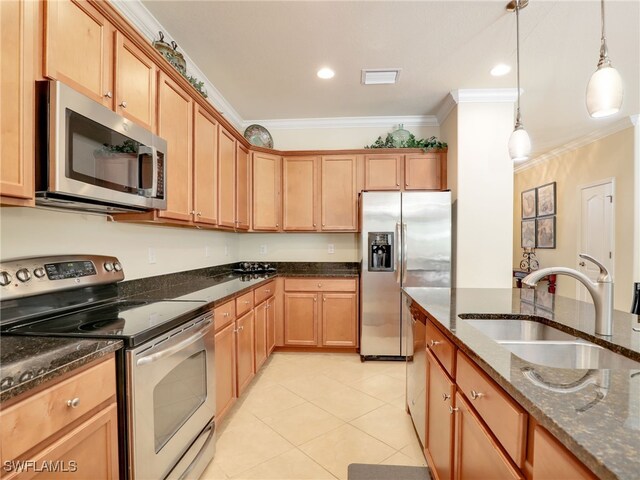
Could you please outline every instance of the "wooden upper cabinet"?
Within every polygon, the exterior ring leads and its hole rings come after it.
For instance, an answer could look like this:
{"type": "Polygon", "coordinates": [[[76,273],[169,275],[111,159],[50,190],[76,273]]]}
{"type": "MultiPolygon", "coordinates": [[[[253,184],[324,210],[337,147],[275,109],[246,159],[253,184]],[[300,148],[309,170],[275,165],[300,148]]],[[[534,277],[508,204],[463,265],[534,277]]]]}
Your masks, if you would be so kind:
{"type": "Polygon", "coordinates": [[[446,183],[446,166],[443,161],[443,153],[428,153],[424,154],[405,155],[405,159],[404,190],[443,190],[447,188],[446,183]]]}
{"type": "Polygon", "coordinates": [[[365,190],[401,190],[403,157],[402,155],[365,155],[365,182],[364,186],[365,190]]]}
{"type": "Polygon", "coordinates": [[[217,224],[218,205],[217,190],[218,186],[217,175],[218,164],[217,160],[218,150],[218,122],[205,110],[197,103],[194,109],[193,185],[194,217],[194,222],[212,225],[217,224]]]}
{"type": "Polygon", "coordinates": [[[250,182],[249,178],[250,172],[249,160],[250,162],[249,150],[241,144],[236,143],[237,147],[236,158],[236,216],[235,221],[236,229],[241,230],[249,230],[249,210],[250,206],[249,195],[249,188],[250,182]]]}
{"type": "Polygon", "coordinates": [[[167,141],[166,170],[166,181],[167,209],[159,212],[159,217],[188,221],[192,219],[192,123],[193,119],[192,110],[192,99],[186,92],[162,72],[159,74],[158,111],[158,134],[167,141]]]}
{"type": "Polygon", "coordinates": [[[38,3],[23,1],[0,1],[0,42],[2,46],[0,57],[0,163],[0,193],[3,203],[13,203],[25,205],[32,205],[34,194],[35,91],[33,85],[36,77],[37,45],[37,21],[38,3]]]}
{"type": "Polygon", "coordinates": [[[113,92],[112,75],[114,36],[114,27],[87,0],[55,0],[44,2],[45,24],[44,76],[62,81],[78,91],[110,108],[113,108],[113,92]]]}
{"type": "Polygon", "coordinates": [[[282,170],[283,192],[283,203],[282,210],[284,231],[318,231],[318,157],[310,156],[308,157],[284,157],[282,170]]]}
{"type": "Polygon", "coordinates": [[[281,200],[280,186],[281,180],[281,157],[264,153],[254,152],[252,160],[252,229],[258,231],[276,231],[280,230],[281,200]]]}
{"type": "Polygon", "coordinates": [[[235,228],[236,212],[235,204],[236,200],[235,188],[236,190],[235,173],[236,163],[235,159],[236,151],[236,139],[225,129],[219,124],[218,147],[218,224],[226,227],[235,228]]]}
{"type": "Polygon", "coordinates": [[[333,156],[323,156],[321,160],[321,231],[357,231],[357,196],[356,179],[357,159],[355,155],[337,155],[333,156]]]}
{"type": "Polygon", "coordinates": [[[116,33],[115,66],[115,111],[136,123],[154,132],[157,68],[154,62],[129,40],[120,33],[116,33]]]}

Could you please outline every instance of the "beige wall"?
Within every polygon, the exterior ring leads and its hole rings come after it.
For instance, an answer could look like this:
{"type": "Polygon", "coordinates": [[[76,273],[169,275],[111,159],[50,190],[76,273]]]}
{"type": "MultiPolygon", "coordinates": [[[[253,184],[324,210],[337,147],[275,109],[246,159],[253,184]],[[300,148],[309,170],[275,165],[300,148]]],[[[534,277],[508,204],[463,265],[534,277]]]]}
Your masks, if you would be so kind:
{"type": "MultiPolygon", "coordinates": [[[[367,145],[373,144],[379,136],[386,138],[387,133],[392,132],[398,126],[391,125],[387,128],[378,126],[374,127],[355,127],[321,128],[281,129],[268,127],[274,141],[274,148],[281,150],[303,150],[326,149],[360,149],[367,145]]],[[[440,127],[423,127],[405,126],[404,128],[412,133],[418,138],[427,138],[440,135],[440,127]]]]}
{"type": "MultiPolygon", "coordinates": [[[[614,301],[616,309],[628,311],[631,303],[634,249],[633,244],[634,216],[634,128],[629,128],[572,151],[553,158],[515,174],[514,183],[514,198],[513,265],[519,265],[522,255],[520,236],[521,214],[521,192],[550,182],[556,181],[557,208],[556,249],[537,249],[536,254],[542,267],[556,266],[577,267],[578,259],[578,229],[580,218],[580,186],[610,178],[615,178],[614,205],[615,218],[614,301]]],[[[572,298],[576,298],[576,281],[570,278],[559,276],[557,294],[572,298]]]]}
{"type": "Polygon", "coordinates": [[[239,261],[238,234],[223,232],[109,222],[106,217],[74,213],[68,213],[41,209],[1,207],[0,212],[0,259],[56,254],[100,254],[117,256],[122,263],[128,280],[239,261]],[[155,251],[156,263],[150,265],[148,251],[151,246],[155,251]]]}
{"type": "Polygon", "coordinates": [[[263,234],[239,234],[239,255],[241,259],[251,261],[297,261],[320,262],[356,262],[360,260],[358,244],[358,234],[352,233],[270,233],[263,234]],[[266,246],[267,254],[260,253],[260,246],[266,246]],[[328,247],[331,243],[334,249],[334,254],[328,253],[328,247]]]}

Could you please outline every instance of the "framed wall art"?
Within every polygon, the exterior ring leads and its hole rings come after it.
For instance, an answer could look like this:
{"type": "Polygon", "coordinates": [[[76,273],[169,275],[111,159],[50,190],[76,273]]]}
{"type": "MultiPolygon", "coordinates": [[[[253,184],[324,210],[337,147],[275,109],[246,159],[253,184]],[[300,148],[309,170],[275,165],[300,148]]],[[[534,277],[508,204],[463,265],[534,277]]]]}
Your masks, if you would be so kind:
{"type": "Polygon", "coordinates": [[[536,217],[536,189],[534,188],[529,190],[521,192],[521,195],[522,219],[528,219],[536,217]]]}
{"type": "Polygon", "coordinates": [[[556,233],[555,235],[556,219],[555,215],[548,217],[536,218],[536,224],[535,228],[536,232],[536,248],[551,249],[556,248],[556,233]]]}
{"type": "Polygon", "coordinates": [[[522,248],[536,248],[536,222],[535,218],[530,220],[522,220],[521,225],[521,244],[522,248]]]}
{"type": "Polygon", "coordinates": [[[556,214],[556,182],[553,182],[536,188],[536,211],[538,217],[542,217],[556,214]]]}

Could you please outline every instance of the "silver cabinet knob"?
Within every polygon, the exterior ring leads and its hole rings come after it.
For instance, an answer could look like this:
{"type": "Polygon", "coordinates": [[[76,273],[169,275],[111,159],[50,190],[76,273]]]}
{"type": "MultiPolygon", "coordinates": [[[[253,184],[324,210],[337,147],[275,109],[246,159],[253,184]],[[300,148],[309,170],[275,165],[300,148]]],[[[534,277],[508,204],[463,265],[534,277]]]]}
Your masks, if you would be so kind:
{"type": "Polygon", "coordinates": [[[456,407],[449,406],[449,413],[452,414],[453,414],[459,410],[459,409],[460,408],[456,407]]]}
{"type": "Polygon", "coordinates": [[[113,96],[113,95],[111,91],[107,91],[104,95],[104,97],[108,98],[112,98],[113,96]]]}
{"type": "Polygon", "coordinates": [[[78,397],[72,399],[67,401],[67,406],[71,408],[76,408],[79,406],[80,402],[80,398],[78,397]]]}
{"type": "Polygon", "coordinates": [[[223,317],[227,317],[229,316],[229,312],[224,312],[223,315],[223,317]]]}
{"type": "Polygon", "coordinates": [[[476,390],[471,390],[470,394],[473,401],[479,398],[484,396],[484,394],[480,392],[474,391],[476,390]]]}
{"type": "Polygon", "coordinates": [[[123,101],[118,105],[123,108],[127,108],[127,102],[125,101],[123,101]]]}
{"type": "Polygon", "coordinates": [[[430,346],[433,347],[434,347],[442,343],[441,341],[433,340],[430,341],[430,346]]]}
{"type": "Polygon", "coordinates": [[[443,393],[442,395],[443,401],[449,400],[451,398],[450,394],[443,393]]]}

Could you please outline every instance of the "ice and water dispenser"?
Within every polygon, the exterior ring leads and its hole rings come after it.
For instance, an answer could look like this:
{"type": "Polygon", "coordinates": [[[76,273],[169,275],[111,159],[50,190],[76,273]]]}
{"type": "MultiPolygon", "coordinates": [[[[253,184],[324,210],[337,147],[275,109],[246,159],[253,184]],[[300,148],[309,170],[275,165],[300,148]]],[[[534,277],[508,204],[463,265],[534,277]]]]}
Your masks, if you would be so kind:
{"type": "Polygon", "coordinates": [[[393,232],[370,232],[368,235],[368,243],[369,247],[368,256],[368,271],[378,271],[382,272],[389,271],[394,271],[394,260],[393,256],[394,234],[393,232]]]}

